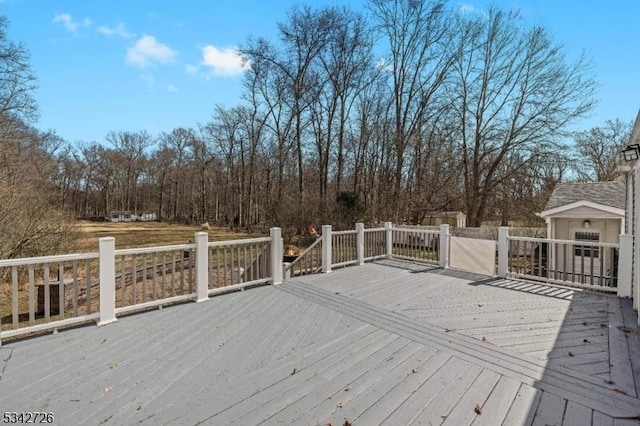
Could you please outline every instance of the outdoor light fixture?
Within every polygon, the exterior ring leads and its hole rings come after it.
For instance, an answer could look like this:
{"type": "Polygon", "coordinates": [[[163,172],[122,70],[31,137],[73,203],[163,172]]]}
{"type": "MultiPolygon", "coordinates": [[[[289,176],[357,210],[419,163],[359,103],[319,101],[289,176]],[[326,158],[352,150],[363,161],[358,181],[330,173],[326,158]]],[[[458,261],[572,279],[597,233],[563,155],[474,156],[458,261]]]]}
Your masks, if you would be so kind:
{"type": "Polygon", "coordinates": [[[637,160],[640,156],[640,144],[631,144],[633,145],[629,145],[622,151],[625,161],[632,161],[637,160]]]}
{"type": "Polygon", "coordinates": [[[590,220],[585,220],[583,224],[584,228],[589,228],[590,226],[590,220]]]}

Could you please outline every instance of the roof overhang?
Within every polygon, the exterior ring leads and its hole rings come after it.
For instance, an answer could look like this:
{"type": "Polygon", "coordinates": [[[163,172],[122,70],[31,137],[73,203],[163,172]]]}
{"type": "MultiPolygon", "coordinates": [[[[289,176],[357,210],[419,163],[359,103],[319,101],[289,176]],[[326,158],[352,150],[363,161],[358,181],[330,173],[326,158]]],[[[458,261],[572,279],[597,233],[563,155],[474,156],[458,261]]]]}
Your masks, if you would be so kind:
{"type": "Polygon", "coordinates": [[[540,217],[544,218],[551,217],[582,217],[580,216],[573,216],[570,214],[572,210],[579,208],[587,208],[623,218],[625,217],[625,210],[623,209],[592,202],[590,201],[583,200],[560,206],[540,212],[540,217]]]}

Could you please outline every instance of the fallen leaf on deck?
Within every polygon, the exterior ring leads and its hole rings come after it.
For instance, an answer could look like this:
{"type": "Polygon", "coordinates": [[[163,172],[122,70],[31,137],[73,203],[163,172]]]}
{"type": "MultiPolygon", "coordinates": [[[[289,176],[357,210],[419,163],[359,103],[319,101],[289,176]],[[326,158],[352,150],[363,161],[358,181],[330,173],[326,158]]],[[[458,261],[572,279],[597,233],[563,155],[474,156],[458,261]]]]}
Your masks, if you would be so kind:
{"type": "Polygon", "coordinates": [[[568,352],[568,356],[570,357],[574,357],[575,356],[572,352],[568,352]]]}
{"type": "Polygon", "coordinates": [[[141,410],[142,406],[141,408],[141,405],[137,407],[136,410],[137,411],[141,410]]]}
{"type": "Polygon", "coordinates": [[[345,391],[347,392],[351,390],[351,385],[347,385],[344,390],[345,391]]]}
{"type": "Polygon", "coordinates": [[[623,390],[618,388],[614,388],[613,391],[620,394],[627,395],[627,392],[623,390]]]}
{"type": "Polygon", "coordinates": [[[292,375],[296,374],[297,370],[298,369],[294,368],[291,374],[292,375]]]}
{"type": "Polygon", "coordinates": [[[413,372],[414,374],[418,372],[418,369],[413,368],[415,369],[412,370],[412,374],[413,372]]]}
{"type": "Polygon", "coordinates": [[[345,420],[345,423],[344,421],[343,426],[352,426],[352,423],[347,420],[345,420]]]}
{"type": "Polygon", "coordinates": [[[344,403],[345,402],[341,401],[337,404],[337,408],[342,408],[344,405],[344,403]]]}
{"type": "Polygon", "coordinates": [[[448,415],[449,414],[444,413],[439,416],[443,419],[446,419],[448,415]]]}
{"type": "Polygon", "coordinates": [[[106,389],[105,387],[105,393],[107,393],[111,391],[112,389],[111,387],[107,387],[106,389]]]}
{"type": "Polygon", "coordinates": [[[116,363],[111,363],[110,365],[109,363],[109,367],[110,369],[114,369],[119,365],[116,363]]]}
{"type": "Polygon", "coordinates": [[[621,331],[625,333],[632,333],[633,331],[633,330],[625,326],[618,326],[617,328],[621,331]]]}
{"type": "Polygon", "coordinates": [[[482,413],[482,406],[481,406],[478,404],[476,404],[474,410],[476,414],[481,415],[482,413]]]}
{"type": "Polygon", "coordinates": [[[610,380],[604,380],[605,384],[611,385],[615,384],[615,382],[610,380]]]}

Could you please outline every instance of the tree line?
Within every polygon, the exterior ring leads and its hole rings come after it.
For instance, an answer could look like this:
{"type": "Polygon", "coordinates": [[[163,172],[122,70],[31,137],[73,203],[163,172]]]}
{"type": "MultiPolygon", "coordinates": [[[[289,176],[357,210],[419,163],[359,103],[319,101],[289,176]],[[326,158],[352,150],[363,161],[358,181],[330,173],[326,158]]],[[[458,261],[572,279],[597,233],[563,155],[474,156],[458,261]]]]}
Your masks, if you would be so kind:
{"type": "Polygon", "coordinates": [[[25,47],[8,41],[6,18],[0,24],[4,67],[0,90],[1,110],[0,190],[24,193],[29,185],[52,208],[83,218],[107,216],[113,210],[154,213],[161,220],[191,223],[206,222],[240,228],[276,226],[301,231],[310,223],[350,227],[354,221],[420,222],[430,211],[461,210],[467,214],[470,227],[488,220],[533,220],[533,212],[540,211],[555,185],[565,179],[604,180],[615,178],[618,154],[631,125],[614,119],[603,126],[572,135],[568,131],[593,108],[595,83],[588,57],[570,58],[545,27],[528,24],[518,12],[492,7],[480,14],[454,8],[443,0],[370,0],[362,13],[343,7],[294,6],[279,25],[276,38],[251,37],[238,50],[247,63],[242,100],[233,107],[214,106],[210,121],[153,135],[145,131],[110,131],[103,141],[68,143],[51,132],[44,133],[32,127],[37,110],[32,94],[35,84],[25,47]]]}

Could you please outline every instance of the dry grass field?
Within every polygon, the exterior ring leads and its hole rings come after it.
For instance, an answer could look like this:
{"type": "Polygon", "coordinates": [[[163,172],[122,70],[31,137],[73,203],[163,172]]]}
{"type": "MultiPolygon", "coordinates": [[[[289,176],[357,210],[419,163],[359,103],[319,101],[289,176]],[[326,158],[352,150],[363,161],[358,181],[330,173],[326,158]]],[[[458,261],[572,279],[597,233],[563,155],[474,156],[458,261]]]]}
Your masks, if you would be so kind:
{"type": "MultiPolygon", "coordinates": [[[[193,242],[195,232],[204,231],[198,226],[192,226],[153,222],[123,222],[119,223],[103,222],[98,223],[84,221],[80,222],[81,235],[78,245],[78,252],[90,252],[98,250],[98,239],[102,237],[116,237],[116,249],[172,245],[193,242]]],[[[235,232],[226,228],[212,227],[208,230],[204,230],[209,234],[209,241],[221,241],[266,236],[262,234],[249,234],[245,232],[235,232]]]]}

